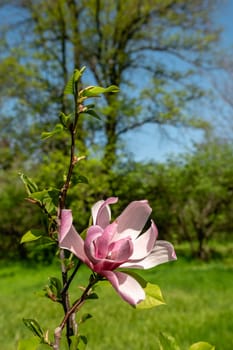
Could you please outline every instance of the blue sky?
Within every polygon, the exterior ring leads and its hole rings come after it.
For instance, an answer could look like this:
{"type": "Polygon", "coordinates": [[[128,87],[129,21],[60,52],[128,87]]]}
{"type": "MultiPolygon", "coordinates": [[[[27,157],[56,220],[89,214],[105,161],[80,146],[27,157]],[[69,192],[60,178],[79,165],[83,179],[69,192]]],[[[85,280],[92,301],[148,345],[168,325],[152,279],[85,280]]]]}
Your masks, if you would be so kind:
{"type": "MultiPolygon", "coordinates": [[[[124,140],[126,143],[128,150],[131,151],[136,161],[142,161],[155,160],[161,162],[165,161],[169,157],[192,151],[194,142],[200,142],[203,138],[203,132],[196,130],[196,131],[181,129],[178,130],[171,127],[165,129],[159,130],[157,126],[151,125],[146,125],[143,127],[133,132],[127,133],[124,140]]],[[[223,49],[232,46],[233,48],[233,0],[221,0],[221,3],[216,10],[214,16],[214,20],[218,26],[222,27],[221,41],[220,45],[223,49]]],[[[203,104],[198,106],[197,110],[197,114],[200,115],[200,110],[204,116],[211,116],[215,111],[209,109],[208,105],[203,102],[203,104]]],[[[201,75],[199,79],[203,79],[201,75]]]]}

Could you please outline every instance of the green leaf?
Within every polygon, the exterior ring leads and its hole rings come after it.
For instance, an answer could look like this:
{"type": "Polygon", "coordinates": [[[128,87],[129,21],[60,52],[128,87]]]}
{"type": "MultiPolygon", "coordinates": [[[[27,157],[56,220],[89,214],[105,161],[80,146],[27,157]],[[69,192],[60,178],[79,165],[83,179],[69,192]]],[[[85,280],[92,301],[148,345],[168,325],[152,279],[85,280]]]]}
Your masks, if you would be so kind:
{"type": "Polygon", "coordinates": [[[81,77],[83,73],[86,68],[85,66],[80,69],[81,70],[75,69],[74,72],[69,80],[66,85],[64,90],[64,94],[69,94],[74,95],[75,93],[75,83],[77,83],[81,77]]]}
{"type": "Polygon", "coordinates": [[[52,131],[48,132],[42,132],[41,137],[43,140],[48,139],[48,138],[60,133],[64,130],[64,126],[61,124],[60,123],[56,124],[56,125],[52,131]]]}
{"type": "Polygon", "coordinates": [[[64,90],[64,94],[69,94],[73,95],[74,93],[74,75],[72,75],[70,79],[68,81],[66,85],[64,90]]]}
{"type": "Polygon", "coordinates": [[[71,343],[70,350],[85,350],[87,345],[87,340],[86,336],[82,335],[78,335],[74,336],[76,335],[70,337],[71,341],[71,343]]]}
{"type": "Polygon", "coordinates": [[[87,300],[91,300],[98,299],[99,298],[97,294],[93,292],[87,296],[86,299],[87,300]]]}
{"type": "Polygon", "coordinates": [[[38,187],[37,186],[33,181],[32,179],[28,177],[24,174],[23,173],[19,173],[20,177],[20,178],[24,184],[26,189],[27,194],[30,195],[30,194],[35,192],[38,191],[38,187]]]}
{"type": "Polygon", "coordinates": [[[80,92],[80,96],[83,97],[95,97],[101,94],[106,93],[112,93],[119,92],[119,88],[117,86],[113,85],[109,86],[110,87],[105,88],[98,86],[90,86],[86,88],[81,91],[80,92]]]}
{"type": "Polygon", "coordinates": [[[138,304],[136,306],[137,309],[144,309],[156,307],[160,305],[166,304],[165,303],[165,302],[162,295],[160,287],[157,285],[147,282],[147,283],[144,289],[146,296],[145,300],[144,300],[138,304]]]}
{"type": "Polygon", "coordinates": [[[191,346],[189,349],[190,350],[215,350],[215,346],[212,345],[206,342],[198,342],[192,345],[191,346]]]}
{"type": "Polygon", "coordinates": [[[69,128],[70,124],[73,114],[71,113],[67,115],[65,113],[61,112],[60,113],[60,119],[62,124],[65,128],[69,128]]]}
{"type": "Polygon", "coordinates": [[[176,342],[175,338],[170,335],[169,335],[165,333],[161,332],[159,335],[160,350],[180,350],[180,348],[176,342]]]}
{"type": "Polygon", "coordinates": [[[146,309],[155,307],[160,305],[165,304],[160,288],[158,285],[152,284],[146,281],[140,276],[136,273],[132,271],[126,270],[123,271],[130,275],[135,279],[136,279],[141,286],[144,290],[146,296],[145,300],[142,301],[138,304],[136,306],[137,309],[146,309]]]}
{"type": "Polygon", "coordinates": [[[37,350],[40,343],[40,339],[39,341],[38,337],[32,337],[32,338],[20,340],[18,343],[17,350],[37,350]]]}
{"type": "Polygon", "coordinates": [[[54,188],[49,188],[51,189],[43,190],[38,192],[34,192],[34,193],[30,195],[29,199],[31,199],[35,201],[45,208],[48,213],[52,213],[52,212],[56,211],[58,198],[59,194],[59,190],[54,188]]]}
{"type": "Polygon", "coordinates": [[[23,321],[25,325],[32,333],[43,341],[44,339],[44,333],[42,329],[37,321],[33,319],[23,319],[23,321]]]}
{"type": "Polygon", "coordinates": [[[39,230],[33,229],[28,231],[23,235],[23,237],[21,239],[20,243],[25,243],[34,241],[39,239],[43,236],[40,234],[38,234],[42,232],[39,230]]]}
{"type": "MultiPolygon", "coordinates": [[[[84,241],[86,238],[87,232],[88,228],[84,229],[80,234],[80,236],[84,241]]],[[[90,224],[88,227],[91,226],[90,224]]]]}
{"type": "Polygon", "coordinates": [[[87,320],[93,317],[90,313],[84,313],[86,314],[82,315],[81,320],[80,318],[79,324],[86,322],[87,320]]]}
{"type": "Polygon", "coordinates": [[[78,350],[85,350],[88,342],[87,339],[87,337],[83,335],[80,335],[79,337],[78,350]]]}
{"type": "Polygon", "coordinates": [[[99,120],[101,120],[100,116],[93,110],[92,109],[88,109],[86,110],[85,110],[82,112],[81,113],[90,115],[91,116],[99,120]]]}
{"type": "Polygon", "coordinates": [[[74,174],[72,178],[72,181],[73,185],[80,184],[78,183],[83,183],[88,184],[88,180],[85,176],[81,175],[76,175],[74,174]]]}
{"type": "Polygon", "coordinates": [[[55,277],[50,277],[49,280],[49,284],[45,286],[44,291],[45,289],[46,294],[45,295],[49,298],[54,301],[61,302],[62,299],[61,294],[62,287],[61,283],[59,279],[55,277]]]}
{"type": "Polygon", "coordinates": [[[165,304],[165,302],[160,288],[158,285],[152,284],[146,281],[139,275],[135,272],[130,270],[124,270],[126,269],[122,270],[122,271],[130,275],[135,279],[136,279],[141,286],[144,290],[145,294],[145,300],[142,301],[138,304],[136,306],[137,309],[147,309],[155,307],[161,305],[165,304]]]}
{"type": "Polygon", "coordinates": [[[78,350],[79,336],[75,335],[71,336],[70,337],[71,342],[70,349],[71,350],[78,350]]]}

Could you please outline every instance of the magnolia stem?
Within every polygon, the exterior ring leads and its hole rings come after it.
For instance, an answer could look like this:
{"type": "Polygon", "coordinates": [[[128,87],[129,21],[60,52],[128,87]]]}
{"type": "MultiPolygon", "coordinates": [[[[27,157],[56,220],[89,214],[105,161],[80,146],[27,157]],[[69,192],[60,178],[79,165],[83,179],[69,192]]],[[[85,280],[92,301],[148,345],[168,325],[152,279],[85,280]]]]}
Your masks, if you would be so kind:
{"type": "Polygon", "coordinates": [[[65,316],[59,327],[62,329],[63,329],[66,323],[68,318],[75,312],[80,309],[80,308],[85,301],[88,295],[88,293],[93,286],[100,280],[99,276],[97,276],[92,280],[91,280],[85,290],[81,296],[73,305],[69,310],[65,316]]]}
{"type": "Polygon", "coordinates": [[[83,261],[79,260],[74,270],[64,286],[63,291],[62,289],[61,294],[64,294],[68,289],[70,285],[78,270],[82,263],[82,262],[83,261]]]}
{"type": "Polygon", "coordinates": [[[69,319],[71,319],[73,314],[79,310],[84,303],[89,294],[89,292],[94,285],[95,284],[101,279],[100,276],[96,275],[95,277],[90,279],[90,281],[88,285],[81,296],[66,313],[60,325],[55,330],[54,335],[54,339],[53,350],[59,350],[60,341],[62,332],[67,323],[69,319]]]}
{"type": "MultiPolygon", "coordinates": [[[[66,336],[68,344],[69,347],[71,343],[70,336],[74,335],[77,329],[76,321],[70,317],[72,313],[71,311],[70,305],[68,289],[71,282],[74,276],[74,272],[68,280],[67,268],[65,264],[65,254],[63,249],[60,249],[59,255],[60,255],[61,266],[63,289],[61,294],[62,296],[62,303],[65,315],[65,323],[62,328],[60,327],[56,329],[55,334],[55,339],[54,350],[58,350],[60,341],[61,333],[65,325],[67,330],[66,336]]],[[[78,90],[77,84],[76,83],[75,92],[75,116],[74,121],[70,124],[69,128],[71,140],[70,151],[70,157],[69,166],[67,174],[66,179],[60,193],[59,201],[58,218],[61,219],[61,213],[65,206],[66,199],[68,190],[70,185],[72,175],[74,167],[77,161],[75,155],[75,140],[78,120],[79,118],[78,104],[77,100],[78,90]]],[[[77,270],[76,268],[75,272],[76,274],[77,270]]]]}

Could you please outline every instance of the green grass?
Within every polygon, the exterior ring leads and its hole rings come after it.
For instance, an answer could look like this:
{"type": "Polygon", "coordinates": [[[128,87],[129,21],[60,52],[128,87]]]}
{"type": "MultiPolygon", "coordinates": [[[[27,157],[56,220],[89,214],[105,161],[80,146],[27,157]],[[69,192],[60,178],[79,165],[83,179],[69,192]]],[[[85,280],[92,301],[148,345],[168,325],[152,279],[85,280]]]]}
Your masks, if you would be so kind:
{"type": "MultiPolygon", "coordinates": [[[[226,261],[214,261],[209,263],[191,262],[180,259],[178,261],[162,265],[142,274],[145,279],[157,284],[161,287],[167,305],[148,310],[135,310],[120,299],[110,285],[104,283],[98,287],[97,291],[99,296],[99,300],[90,300],[83,307],[83,313],[90,313],[94,316],[80,327],[80,331],[88,337],[88,343],[87,350],[143,350],[158,350],[157,337],[159,331],[167,332],[175,337],[183,350],[188,349],[189,345],[200,340],[207,341],[215,345],[217,350],[233,350],[233,265],[232,260],[226,261]]],[[[59,271],[55,265],[44,267],[28,267],[16,263],[8,267],[1,265],[0,274],[1,281],[0,294],[0,339],[1,349],[8,350],[16,350],[18,339],[30,337],[30,333],[23,324],[22,318],[35,318],[44,328],[49,329],[51,336],[54,328],[59,324],[62,317],[62,311],[60,306],[43,297],[38,295],[47,281],[47,276],[59,276],[59,271]]],[[[78,293],[78,285],[87,282],[86,269],[82,269],[78,280],[74,281],[72,293],[78,293]]]]}

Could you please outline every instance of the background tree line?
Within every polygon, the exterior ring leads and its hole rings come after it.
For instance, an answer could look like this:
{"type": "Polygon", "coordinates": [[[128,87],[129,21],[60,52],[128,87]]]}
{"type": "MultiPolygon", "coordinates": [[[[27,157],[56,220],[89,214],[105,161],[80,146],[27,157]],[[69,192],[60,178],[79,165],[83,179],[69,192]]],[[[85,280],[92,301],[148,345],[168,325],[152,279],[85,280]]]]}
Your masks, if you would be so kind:
{"type": "Polygon", "coordinates": [[[231,174],[231,146],[219,140],[212,144],[208,142],[196,148],[196,154],[162,164],[149,163],[143,164],[134,162],[121,146],[128,132],[146,124],[204,129],[207,133],[211,124],[195,114],[195,103],[206,97],[207,92],[197,78],[205,70],[213,68],[216,64],[214,59],[220,31],[212,23],[212,12],[219,1],[148,0],[144,1],[64,0],[51,1],[37,0],[1,1],[0,11],[2,20],[1,29],[0,77],[1,85],[0,99],[1,111],[1,162],[0,166],[2,219],[0,226],[3,256],[6,249],[13,255],[27,256],[28,252],[18,244],[19,238],[30,226],[38,227],[45,224],[38,211],[22,201],[23,189],[16,179],[16,173],[21,170],[30,173],[41,186],[60,185],[64,172],[67,141],[58,137],[43,143],[38,136],[42,130],[50,130],[56,122],[60,111],[70,113],[70,102],[63,96],[64,87],[74,68],[87,67],[87,73],[83,79],[83,85],[94,84],[103,86],[118,85],[122,91],[118,94],[109,94],[95,103],[101,120],[83,117],[79,126],[79,155],[88,155],[88,161],[83,162],[83,174],[87,176],[90,184],[74,185],[70,197],[70,205],[83,214],[77,220],[81,228],[86,225],[91,206],[95,200],[112,195],[120,196],[122,207],[132,199],[149,198],[162,236],[171,236],[179,241],[184,240],[189,241],[193,251],[201,256],[206,255],[205,244],[218,230],[230,234],[231,226],[229,216],[232,209],[230,178],[231,174]]]}

